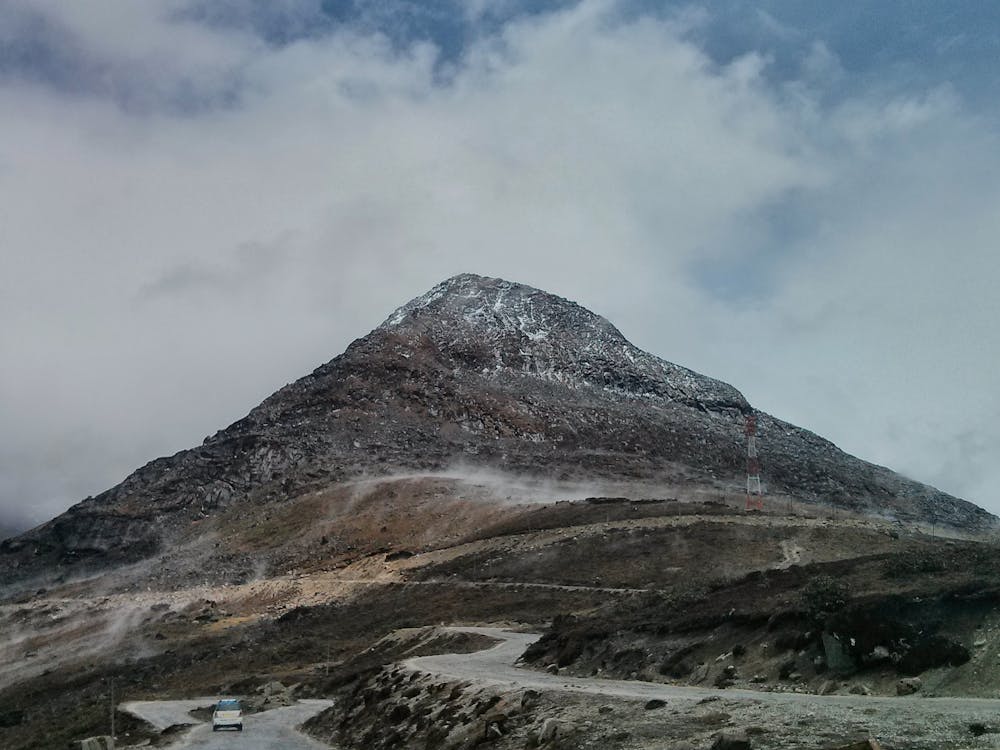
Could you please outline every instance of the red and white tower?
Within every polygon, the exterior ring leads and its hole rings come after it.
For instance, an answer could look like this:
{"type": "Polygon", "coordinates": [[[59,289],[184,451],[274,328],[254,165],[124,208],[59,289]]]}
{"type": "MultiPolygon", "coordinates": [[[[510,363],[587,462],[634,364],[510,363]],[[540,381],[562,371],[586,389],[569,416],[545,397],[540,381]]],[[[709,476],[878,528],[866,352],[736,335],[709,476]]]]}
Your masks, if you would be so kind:
{"type": "Polygon", "coordinates": [[[746,510],[763,510],[763,489],[760,474],[760,462],[758,457],[757,436],[757,421],[755,413],[751,412],[746,415],[745,429],[747,445],[746,510]]]}

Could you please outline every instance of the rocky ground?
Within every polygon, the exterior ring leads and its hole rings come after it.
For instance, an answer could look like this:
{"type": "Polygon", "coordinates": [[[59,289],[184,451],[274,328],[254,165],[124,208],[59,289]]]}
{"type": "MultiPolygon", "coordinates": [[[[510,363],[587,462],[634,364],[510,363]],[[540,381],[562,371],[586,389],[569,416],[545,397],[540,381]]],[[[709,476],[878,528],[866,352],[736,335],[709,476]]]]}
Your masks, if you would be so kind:
{"type": "Polygon", "coordinates": [[[1000,710],[1000,700],[843,697],[789,693],[674,687],[651,683],[579,677],[520,669],[511,663],[531,637],[495,632],[510,644],[465,656],[435,656],[416,658],[384,669],[342,691],[333,707],[308,722],[306,728],[316,736],[351,747],[382,748],[402,747],[589,748],[668,748],[751,747],[765,750],[846,747],[875,739],[879,746],[931,750],[995,747],[997,725],[983,722],[1000,710]]]}
{"type": "MultiPolygon", "coordinates": [[[[275,680],[292,689],[290,696],[347,699],[413,653],[481,647],[482,640],[443,639],[428,627],[443,624],[514,623],[546,633],[528,657],[535,668],[567,675],[633,678],[668,684],[724,685],[772,691],[894,694],[898,681],[916,671],[922,681],[920,694],[992,696],[1000,686],[1000,623],[993,609],[998,557],[990,543],[932,537],[914,528],[809,506],[774,502],[765,514],[747,513],[721,495],[627,499],[612,496],[529,504],[512,492],[498,499],[483,481],[460,493],[455,479],[408,477],[355,489],[356,516],[305,527],[297,517],[249,515],[219,544],[240,548],[266,520],[269,534],[286,534],[293,544],[278,546],[264,573],[224,585],[157,585],[153,570],[141,588],[129,571],[65,584],[1,605],[0,745],[11,749],[64,747],[68,741],[104,731],[111,680],[121,700],[179,698],[223,692],[252,696],[275,680]],[[821,636],[826,629],[862,644],[844,655],[857,663],[842,673],[831,664],[821,636]],[[464,519],[434,536],[429,529],[444,522],[435,503],[463,508],[464,519]],[[325,558],[305,559],[306,550],[334,546],[354,540],[325,558]],[[938,652],[950,655],[944,664],[919,661],[938,652]],[[402,500],[413,512],[399,512],[402,500]]],[[[543,693],[508,734],[524,744],[548,716],[584,732],[561,736],[562,747],[586,746],[592,735],[611,747],[656,747],[654,736],[702,741],[718,729],[755,725],[723,695],[729,720],[699,726],[699,707],[665,728],[663,719],[676,713],[610,703],[614,717],[633,717],[618,725],[599,711],[608,701],[543,693]],[[623,735],[617,741],[602,734],[606,726],[623,735]]],[[[343,747],[371,747],[363,737],[375,728],[362,722],[335,741],[343,747]]],[[[784,743],[809,722],[804,715],[770,736],[784,743]]],[[[123,717],[119,725],[132,739],[157,735],[123,717]]],[[[477,687],[466,687],[470,706],[493,699],[477,687]]],[[[423,747],[429,740],[422,735],[407,746],[423,747]]]]}

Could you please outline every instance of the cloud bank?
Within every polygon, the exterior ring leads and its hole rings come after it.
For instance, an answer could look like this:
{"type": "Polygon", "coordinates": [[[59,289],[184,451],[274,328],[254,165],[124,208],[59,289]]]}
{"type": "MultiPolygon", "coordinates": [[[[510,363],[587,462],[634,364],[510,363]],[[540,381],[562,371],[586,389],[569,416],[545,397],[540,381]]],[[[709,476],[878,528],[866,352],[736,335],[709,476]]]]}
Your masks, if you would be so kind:
{"type": "Polygon", "coordinates": [[[395,307],[458,271],[503,276],[570,297],[611,319],[637,346],[732,383],[759,407],[831,438],[843,448],[1000,512],[990,448],[1000,437],[1000,404],[990,380],[998,358],[997,308],[1000,160],[994,121],[968,91],[969,80],[899,75],[901,62],[880,78],[839,49],[834,32],[758,12],[753,38],[732,40],[712,6],[649,10],[642,3],[595,0],[538,8],[516,2],[327,4],[303,1],[223,3],[15,0],[0,9],[0,261],[0,514],[34,524],[115,483],[145,460],[190,446],[243,414],[266,395],[342,351],[395,307]]]}

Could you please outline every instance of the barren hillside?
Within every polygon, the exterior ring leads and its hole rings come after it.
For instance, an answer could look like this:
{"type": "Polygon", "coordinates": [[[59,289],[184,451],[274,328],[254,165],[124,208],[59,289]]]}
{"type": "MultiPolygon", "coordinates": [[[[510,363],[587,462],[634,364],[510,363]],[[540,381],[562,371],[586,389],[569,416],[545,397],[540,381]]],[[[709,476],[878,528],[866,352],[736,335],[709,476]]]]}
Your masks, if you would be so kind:
{"type": "MultiPolygon", "coordinates": [[[[576,715],[573,701],[535,696],[485,726],[480,719],[507,699],[467,685],[403,679],[390,662],[435,649],[483,645],[427,628],[456,624],[497,624],[544,633],[525,660],[551,673],[763,691],[893,694],[899,679],[920,676],[928,693],[984,696],[1000,688],[995,549],[990,538],[995,518],[981,509],[851,456],[811,433],[757,412],[768,495],[763,512],[745,512],[743,422],[752,407],[735,388],[637,350],[606,320],[560,297],[501,280],[463,274],[409,303],[335,359],[278,392],[201,446],[146,464],[113,488],[28,533],[0,543],[0,745],[11,750],[53,748],[104,730],[113,679],[119,699],[183,699],[210,694],[238,694],[265,708],[267,696],[335,698],[334,708],[314,725],[319,737],[349,747],[475,747],[490,730],[499,749],[537,741],[546,717],[576,715]],[[426,723],[433,711],[447,726],[426,723]]],[[[698,710],[655,732],[669,717],[635,723],[632,709],[613,715],[602,708],[599,733],[574,729],[546,746],[652,749],[660,737],[705,737],[698,710]]],[[[120,724],[133,740],[170,741],[159,729],[123,716],[120,724]]],[[[792,728],[755,739],[755,747],[781,749],[792,728]]],[[[955,747],[952,729],[917,747],[955,747]]]]}
{"type": "MultiPolygon", "coordinates": [[[[5,585],[32,585],[164,555],[195,544],[196,573],[208,566],[221,574],[262,565],[253,545],[210,547],[200,544],[227,527],[228,517],[253,515],[294,501],[311,521],[338,515],[337,489],[366,477],[413,473],[493,471],[538,482],[617,483],[724,494],[740,486],[744,469],[743,420],[753,408],[735,388],[636,349],[606,320],[563,298],[507,281],[464,274],[448,280],[394,312],[385,323],[325,365],[274,394],[244,418],[192,449],[152,461],[106,492],[82,502],[40,528],[0,544],[0,570],[5,585]]],[[[768,492],[913,522],[926,522],[974,532],[991,526],[995,519],[980,508],[843,453],[824,439],[765,414],[757,413],[768,492]]],[[[273,549],[282,538],[280,534],[263,545],[273,549]]]]}

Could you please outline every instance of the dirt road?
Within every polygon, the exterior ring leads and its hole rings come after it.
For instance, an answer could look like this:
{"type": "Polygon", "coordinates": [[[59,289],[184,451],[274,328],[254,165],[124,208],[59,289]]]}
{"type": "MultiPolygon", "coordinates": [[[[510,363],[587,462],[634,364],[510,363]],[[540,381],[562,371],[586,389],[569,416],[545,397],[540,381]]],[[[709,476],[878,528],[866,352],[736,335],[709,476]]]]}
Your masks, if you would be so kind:
{"type": "Polygon", "coordinates": [[[829,744],[831,736],[874,736],[891,745],[920,750],[1000,747],[1000,735],[971,736],[969,726],[978,722],[995,728],[1000,714],[1000,700],[967,698],[877,697],[776,692],[674,686],[647,682],[582,678],[548,674],[516,666],[516,660],[538,635],[514,633],[497,628],[469,628],[453,629],[481,634],[503,641],[494,648],[472,654],[458,654],[417,657],[403,663],[407,668],[448,678],[501,687],[590,694],[638,701],[665,700],[673,716],[703,710],[705,703],[731,714],[736,725],[766,727],[767,734],[755,747],[800,747],[812,747],[811,741],[829,744]]]}
{"type": "Polygon", "coordinates": [[[197,724],[194,728],[169,747],[173,750],[224,750],[228,748],[238,748],[242,750],[271,750],[276,747],[285,750],[330,750],[328,746],[299,733],[294,729],[313,715],[330,706],[332,702],[323,700],[305,700],[288,707],[274,709],[244,717],[244,731],[238,732],[229,730],[213,732],[210,723],[198,722],[188,712],[193,709],[213,704],[215,699],[210,698],[176,701],[133,702],[122,705],[122,709],[149,722],[161,730],[174,724],[197,724]]]}

